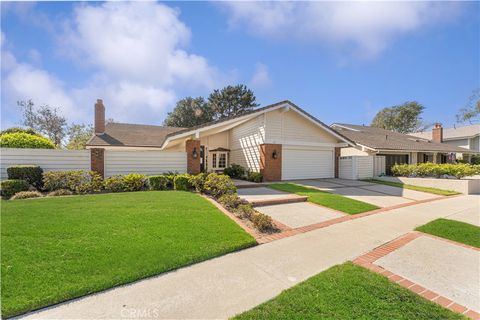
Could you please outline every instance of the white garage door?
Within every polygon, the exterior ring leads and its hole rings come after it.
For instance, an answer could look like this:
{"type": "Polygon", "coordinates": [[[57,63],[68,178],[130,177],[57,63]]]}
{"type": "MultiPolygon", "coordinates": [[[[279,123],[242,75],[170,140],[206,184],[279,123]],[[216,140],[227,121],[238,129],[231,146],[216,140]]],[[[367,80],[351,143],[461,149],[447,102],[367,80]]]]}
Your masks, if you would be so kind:
{"type": "Polygon", "coordinates": [[[283,146],[282,151],[282,180],[302,179],[311,178],[334,178],[334,148],[307,147],[303,146],[283,146]]]}

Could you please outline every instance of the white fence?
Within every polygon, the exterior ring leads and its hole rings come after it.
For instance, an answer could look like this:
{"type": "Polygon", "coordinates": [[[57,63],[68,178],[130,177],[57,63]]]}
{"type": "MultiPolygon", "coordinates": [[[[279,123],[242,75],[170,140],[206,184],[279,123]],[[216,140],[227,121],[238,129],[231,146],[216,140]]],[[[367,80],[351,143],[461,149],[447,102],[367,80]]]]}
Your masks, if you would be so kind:
{"type": "Polygon", "coordinates": [[[2,148],[0,151],[0,175],[1,179],[7,179],[7,174],[6,169],[10,166],[22,164],[27,165],[38,165],[45,171],[74,170],[90,170],[90,150],[68,150],[46,149],[28,149],[2,148]]]}
{"type": "Polygon", "coordinates": [[[339,158],[339,178],[353,180],[371,178],[385,172],[385,157],[369,156],[345,156],[339,158]]]}
{"type": "Polygon", "coordinates": [[[173,152],[149,150],[147,151],[118,151],[106,150],[104,163],[105,173],[105,178],[117,174],[140,173],[148,175],[160,174],[169,171],[176,171],[180,173],[186,172],[187,168],[187,156],[186,152],[173,152]]]}

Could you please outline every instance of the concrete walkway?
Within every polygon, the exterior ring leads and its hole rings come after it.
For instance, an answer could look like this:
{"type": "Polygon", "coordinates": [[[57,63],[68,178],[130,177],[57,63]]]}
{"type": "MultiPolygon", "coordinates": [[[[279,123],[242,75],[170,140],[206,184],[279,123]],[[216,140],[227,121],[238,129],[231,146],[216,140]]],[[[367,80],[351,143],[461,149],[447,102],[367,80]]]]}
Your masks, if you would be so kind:
{"type": "Polygon", "coordinates": [[[66,303],[28,315],[28,318],[70,319],[101,318],[105,319],[120,318],[167,318],[171,319],[188,318],[216,319],[227,318],[251,308],[277,295],[282,291],[334,265],[350,260],[423,224],[435,219],[468,210],[480,210],[480,196],[460,196],[406,207],[349,221],[269,243],[214,259],[146,280],[66,303]]]}

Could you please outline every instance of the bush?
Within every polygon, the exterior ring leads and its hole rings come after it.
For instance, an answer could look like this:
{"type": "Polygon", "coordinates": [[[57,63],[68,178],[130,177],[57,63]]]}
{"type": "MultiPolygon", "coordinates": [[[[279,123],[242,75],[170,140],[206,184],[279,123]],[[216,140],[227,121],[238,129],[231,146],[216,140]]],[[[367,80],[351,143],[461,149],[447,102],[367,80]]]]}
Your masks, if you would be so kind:
{"type": "Polygon", "coordinates": [[[0,136],[1,135],[12,133],[24,133],[41,137],[41,135],[34,130],[30,128],[26,129],[17,127],[11,127],[13,128],[9,128],[0,132],[0,136]]]}
{"type": "Polygon", "coordinates": [[[241,166],[236,164],[233,164],[229,167],[225,168],[223,172],[224,174],[229,176],[232,178],[240,179],[244,178],[246,171],[246,169],[245,168],[241,166]]]}
{"type": "Polygon", "coordinates": [[[148,181],[149,189],[152,190],[166,190],[168,189],[169,179],[164,175],[159,175],[155,176],[150,176],[148,177],[148,181]]]}
{"type": "Polygon", "coordinates": [[[253,207],[250,203],[245,203],[247,204],[240,204],[234,211],[236,215],[242,219],[248,219],[250,220],[255,215],[255,211],[253,207]]]}
{"type": "Polygon", "coordinates": [[[7,180],[1,181],[0,186],[0,194],[2,198],[7,199],[8,199],[17,193],[23,191],[28,191],[29,189],[29,185],[27,181],[18,179],[10,179],[12,180],[7,180]]]}
{"type": "Polygon", "coordinates": [[[263,181],[263,177],[262,173],[257,172],[253,172],[249,171],[247,176],[247,180],[253,182],[259,183],[263,181]]]}
{"type": "Polygon", "coordinates": [[[42,179],[43,169],[38,166],[32,165],[18,165],[14,166],[11,166],[7,168],[8,179],[19,179],[27,181],[30,184],[39,189],[42,185],[42,179]]]}
{"type": "Polygon", "coordinates": [[[107,191],[114,192],[120,192],[124,191],[123,176],[121,175],[114,175],[104,180],[104,187],[107,191]]]}
{"type": "Polygon", "coordinates": [[[474,155],[476,156],[472,156],[471,159],[471,164],[478,165],[480,165],[480,155],[474,155]]]}
{"type": "Polygon", "coordinates": [[[251,219],[253,224],[258,230],[263,232],[265,231],[272,230],[273,228],[273,222],[271,217],[267,215],[260,213],[256,213],[251,219]]]}
{"type": "Polygon", "coordinates": [[[242,201],[238,196],[236,193],[228,193],[230,194],[225,194],[220,197],[219,196],[218,202],[222,204],[223,206],[232,211],[234,211],[242,202],[242,201]]]}
{"type": "Polygon", "coordinates": [[[43,179],[44,189],[48,191],[54,191],[60,189],[66,189],[76,193],[85,193],[98,192],[103,189],[103,180],[99,174],[93,171],[73,170],[75,171],[51,171],[43,173],[43,179]]]}
{"type": "Polygon", "coordinates": [[[122,181],[123,183],[124,191],[140,191],[145,189],[146,183],[146,176],[142,174],[135,173],[131,173],[131,174],[124,175],[122,181]]]}
{"type": "Polygon", "coordinates": [[[190,181],[190,175],[188,174],[183,174],[179,175],[176,175],[174,179],[174,189],[180,191],[187,191],[191,189],[192,187],[189,181],[190,181]]]}
{"type": "Polygon", "coordinates": [[[202,173],[195,175],[191,175],[189,181],[189,182],[193,189],[194,188],[196,192],[204,192],[204,186],[206,179],[208,175],[207,173],[202,173]]]}
{"type": "Polygon", "coordinates": [[[397,176],[430,177],[434,177],[438,178],[444,176],[453,176],[457,178],[461,178],[466,176],[470,176],[480,174],[480,165],[474,165],[462,163],[458,163],[454,164],[453,163],[445,164],[422,163],[414,165],[404,164],[397,164],[392,167],[392,171],[393,175],[397,176]]]}
{"type": "Polygon", "coordinates": [[[64,196],[73,195],[73,192],[69,190],[65,189],[59,189],[54,191],[53,191],[47,194],[47,196],[51,197],[58,196],[64,196]]]}
{"type": "Polygon", "coordinates": [[[45,149],[54,149],[55,147],[52,141],[44,137],[29,134],[20,132],[16,133],[7,133],[0,136],[0,147],[5,148],[22,148],[45,149]]]}
{"type": "Polygon", "coordinates": [[[12,198],[11,196],[11,200],[16,200],[23,199],[34,198],[43,197],[43,196],[40,192],[36,191],[20,191],[22,192],[17,192],[12,198]]]}
{"type": "Polygon", "coordinates": [[[228,175],[221,175],[214,173],[210,173],[206,179],[204,187],[205,191],[213,197],[218,198],[225,194],[231,194],[236,192],[236,188],[233,182],[228,175]]]}

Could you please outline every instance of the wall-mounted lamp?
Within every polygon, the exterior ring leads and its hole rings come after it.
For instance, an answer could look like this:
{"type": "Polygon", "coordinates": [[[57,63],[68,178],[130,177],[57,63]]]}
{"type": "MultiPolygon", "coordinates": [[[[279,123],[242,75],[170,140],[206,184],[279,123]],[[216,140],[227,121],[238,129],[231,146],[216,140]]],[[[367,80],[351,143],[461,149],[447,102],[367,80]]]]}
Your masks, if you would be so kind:
{"type": "Polygon", "coordinates": [[[192,154],[193,159],[197,159],[198,157],[198,153],[196,147],[194,147],[192,154]]]}
{"type": "Polygon", "coordinates": [[[275,159],[279,158],[278,157],[277,151],[275,149],[272,154],[272,158],[275,159]]]}

